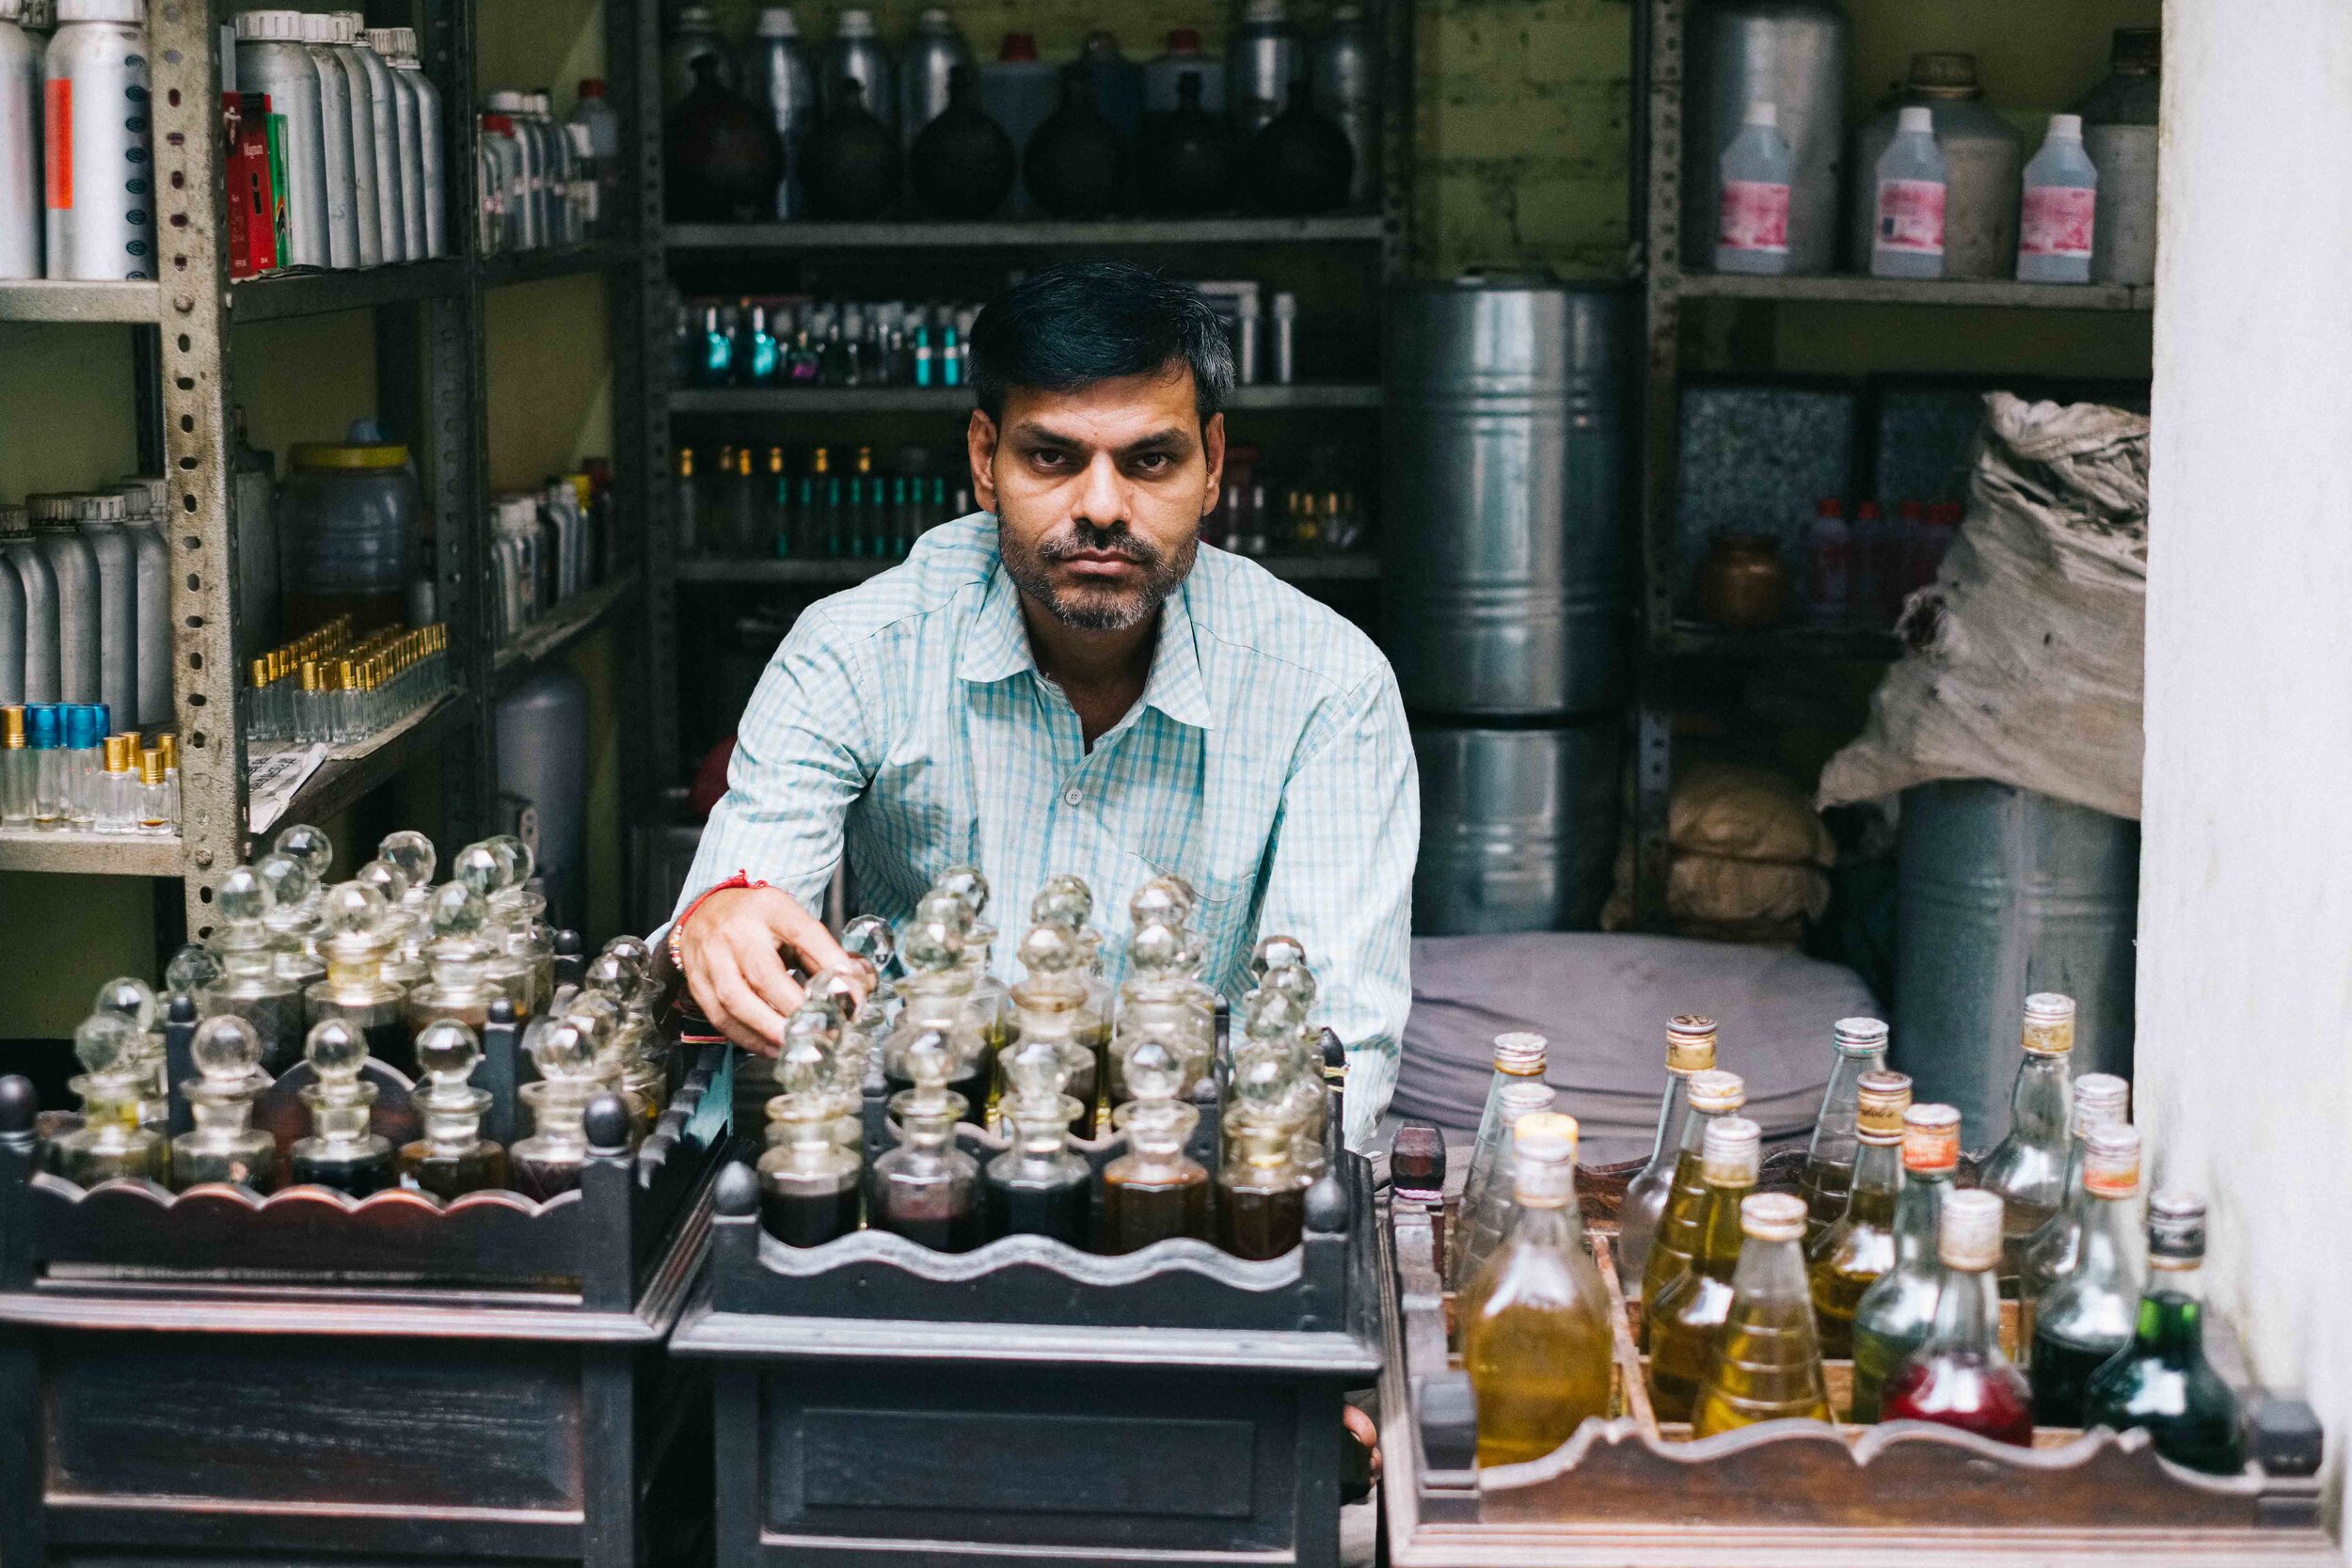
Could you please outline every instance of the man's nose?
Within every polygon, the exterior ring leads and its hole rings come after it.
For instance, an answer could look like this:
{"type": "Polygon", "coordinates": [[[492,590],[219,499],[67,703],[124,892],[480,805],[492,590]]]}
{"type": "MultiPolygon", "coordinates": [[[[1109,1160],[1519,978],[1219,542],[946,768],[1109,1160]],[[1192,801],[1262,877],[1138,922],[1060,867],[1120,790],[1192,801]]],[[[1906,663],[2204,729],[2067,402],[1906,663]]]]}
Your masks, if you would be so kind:
{"type": "Polygon", "coordinates": [[[1124,522],[1126,489],[1112,455],[1106,453],[1096,453],[1081,475],[1081,486],[1073,505],[1073,516],[1100,528],[1112,528],[1124,522]]]}

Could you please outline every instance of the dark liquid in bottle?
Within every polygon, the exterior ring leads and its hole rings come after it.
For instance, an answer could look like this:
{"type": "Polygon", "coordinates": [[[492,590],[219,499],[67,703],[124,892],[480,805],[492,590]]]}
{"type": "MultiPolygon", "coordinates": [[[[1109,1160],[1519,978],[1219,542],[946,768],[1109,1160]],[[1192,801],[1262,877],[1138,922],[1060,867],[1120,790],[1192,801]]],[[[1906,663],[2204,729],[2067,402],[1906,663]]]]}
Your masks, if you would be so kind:
{"type": "Polygon", "coordinates": [[[515,1190],[535,1200],[544,1201],[579,1187],[582,1167],[581,1161],[539,1159],[517,1154],[511,1160],[515,1190]]]}
{"type": "Polygon", "coordinates": [[[2033,1341],[2030,1379],[2035,1423],[2045,1426],[2076,1427],[2083,1426],[2085,1395],[2090,1377],[2123,1347],[2122,1343],[2088,1347],[2038,1331],[2033,1341]]]}
{"type": "Polygon", "coordinates": [[[937,1251],[968,1252],[981,1243],[979,1217],[969,1183],[954,1182],[894,1185],[886,1181],[881,1184],[873,1224],[937,1251]]]}
{"type": "Polygon", "coordinates": [[[1278,1258],[1300,1243],[1303,1230],[1304,1189],[1294,1188],[1271,1192],[1219,1188],[1218,1244],[1228,1252],[1249,1260],[1278,1258]]]}
{"type": "Polygon", "coordinates": [[[388,1005],[382,1009],[383,1019],[365,1022],[360,1029],[371,1056],[413,1080],[417,1074],[413,1034],[401,1017],[396,1005],[388,1005]]]}
{"type": "Polygon", "coordinates": [[[507,1161],[501,1146],[485,1140],[458,1154],[437,1154],[427,1141],[420,1140],[404,1146],[400,1152],[400,1174],[417,1188],[447,1201],[472,1192],[503,1188],[507,1181],[507,1161]]]}
{"type": "Polygon", "coordinates": [[[296,1151],[292,1156],[293,1181],[296,1184],[315,1184],[328,1187],[358,1198],[396,1186],[397,1174],[393,1150],[388,1146],[380,1151],[355,1159],[324,1158],[296,1151]]]}
{"type": "Polygon", "coordinates": [[[858,1228],[861,1200],[854,1183],[832,1194],[783,1194],[771,1189],[762,1191],[760,1212],[763,1227],[779,1241],[795,1247],[813,1247],[836,1239],[858,1228]]]}
{"type": "Polygon", "coordinates": [[[1996,1366],[1980,1354],[1939,1352],[1929,1361],[1905,1363],[1888,1382],[1881,1399],[1881,1420],[1923,1419],[1970,1432],[1996,1441],[2030,1447],[2034,1422],[2024,1380],[2011,1366],[1996,1366]]]}
{"type": "Polygon", "coordinates": [[[1209,1232],[1209,1192],[1204,1171],[1195,1180],[1177,1185],[1141,1185],[1111,1176],[1106,1172],[1100,1251],[1108,1254],[1125,1254],[1168,1238],[1188,1236],[1206,1240],[1209,1232]]]}
{"type": "Polygon", "coordinates": [[[1091,1217],[1091,1192],[1084,1179],[1051,1187],[1003,1183],[986,1178],[982,1191],[984,1230],[990,1238],[1019,1234],[1043,1235],[1082,1249],[1087,1247],[1091,1217]]]}

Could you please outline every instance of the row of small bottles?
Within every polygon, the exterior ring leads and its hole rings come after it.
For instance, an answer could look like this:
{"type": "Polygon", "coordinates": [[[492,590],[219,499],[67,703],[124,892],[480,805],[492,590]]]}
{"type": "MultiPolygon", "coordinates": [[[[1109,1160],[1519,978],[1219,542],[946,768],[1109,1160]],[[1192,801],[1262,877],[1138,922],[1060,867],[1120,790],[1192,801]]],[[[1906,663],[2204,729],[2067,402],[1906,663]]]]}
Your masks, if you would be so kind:
{"type": "Polygon", "coordinates": [[[821,1245],[866,1224],[945,1251],[964,1251],[1003,1236],[1037,1234],[1089,1251],[1120,1255],[1172,1237],[1205,1240],[1245,1259],[1279,1258],[1301,1241],[1306,1190],[1323,1170],[1327,1109],[1321,1053],[1308,1021],[1316,987],[1296,942],[1270,936],[1254,951],[1242,1034],[1217,1090],[1216,993],[1199,979],[1200,944],[1187,928],[1195,895],[1179,878],[1154,878],[1131,900],[1130,975],[1114,993],[1101,972],[1090,890],[1075,876],[1053,877],[1034,898],[1019,952],[1026,978],[1009,989],[988,974],[987,884],[976,870],[960,866],[943,874],[895,946],[881,921],[860,920],[844,935],[863,972],[820,974],[786,1031],[761,1175],[765,1227],[791,1246],[821,1245]],[[861,1097],[877,1058],[900,1141],[866,1166],[861,1097]],[[1189,1149],[1201,1117],[1196,1099],[1217,1091],[1224,1153],[1215,1176],[1189,1149]],[[1123,1135],[1127,1147],[1096,1171],[1074,1139],[1104,1154],[1106,1130],[1123,1135]],[[983,1164],[961,1141],[997,1150],[983,1164]]]}
{"type": "Polygon", "coordinates": [[[101,492],[28,494],[23,505],[0,505],[0,705],[104,703],[126,727],[167,725],[173,718],[168,550],[161,529],[167,484],[162,477],[132,476],[101,492]]]}
{"type": "MultiPolygon", "coordinates": [[[[2203,1254],[2204,1204],[2193,1196],[2160,1192],[2149,1203],[2141,1249],[2140,1139],[2126,1118],[2127,1085],[2104,1073],[2071,1080],[2074,1005],[2063,995],[2029,997],[2010,1133],[1982,1164],[1978,1187],[1957,1188],[1962,1117],[1952,1106],[1912,1103],[1909,1077],[1885,1070],[1886,1025],[1853,1018],[1836,1026],[1836,1060],[1796,1195],[1756,1194],[1761,1129],[1742,1116],[1742,1080],[1714,1068],[1715,1025],[1703,1018],[1674,1020],[1657,1148],[1623,1201],[1616,1258],[1628,1297],[1639,1297],[1652,1406],[1660,1421],[1688,1421],[1698,1437],[1779,1418],[1832,1418],[1821,1359],[1852,1357],[1851,1421],[1923,1420],[2029,1446],[2036,1427],[2147,1429],[2158,1452],[2189,1467],[2229,1475],[2244,1464],[2235,1397],[2203,1359],[2198,1271],[2203,1254]],[[2002,1295],[2018,1298],[2023,1371],[2002,1351],[2002,1295]]],[[[1576,1227],[1572,1185],[1553,1158],[1563,1147],[1536,1036],[1498,1041],[1496,1087],[1448,1261],[1459,1291],[1465,1362],[1479,1391],[1481,1464],[1527,1460],[1558,1447],[1587,1416],[1607,1415],[1611,1341],[1603,1290],[1576,1227]],[[1532,1392],[1524,1375],[1534,1345],[1555,1370],[1555,1389],[1532,1392]],[[1566,1284],[1547,1291],[1524,1288],[1536,1275],[1566,1284]],[[1529,1192],[1547,1217],[1529,1229],[1529,1192]]]]}
{"type": "Polygon", "coordinates": [[[437,623],[416,628],[379,630],[355,640],[351,617],[341,615],[327,625],[252,660],[248,669],[249,695],[245,721],[248,744],[347,744],[368,740],[445,696],[451,689],[447,626],[437,623]]]}
{"type": "Polygon", "coordinates": [[[674,370],[678,385],[707,388],[730,386],[812,388],[902,387],[950,388],[965,385],[969,339],[979,307],[967,302],[838,301],[744,296],[735,305],[705,298],[678,303],[673,340],[674,370]]]}
{"type": "Polygon", "coordinates": [[[111,714],[107,705],[39,704],[0,707],[0,832],[73,830],[111,834],[168,836],[181,817],[177,736],[163,733],[146,746],[137,729],[108,734],[111,714]]]}
{"type": "Polygon", "coordinates": [[[922,448],[900,452],[887,472],[877,467],[872,447],[859,445],[846,460],[836,461],[832,447],[816,446],[796,473],[782,446],[725,445],[707,470],[692,447],[678,450],[675,494],[681,551],[687,555],[743,559],[899,559],[923,532],[974,510],[968,475],[938,473],[922,448]]]}

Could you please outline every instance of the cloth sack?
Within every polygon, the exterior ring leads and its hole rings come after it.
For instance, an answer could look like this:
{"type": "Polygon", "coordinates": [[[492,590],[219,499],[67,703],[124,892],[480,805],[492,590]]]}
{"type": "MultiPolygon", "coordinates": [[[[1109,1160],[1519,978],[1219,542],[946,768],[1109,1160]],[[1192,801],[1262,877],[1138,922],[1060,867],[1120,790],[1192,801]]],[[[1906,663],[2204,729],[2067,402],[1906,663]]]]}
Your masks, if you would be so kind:
{"type": "MultiPolygon", "coordinates": [[[[1828,905],[1832,889],[1822,869],[1835,862],[1835,842],[1801,789],[1777,772],[1756,767],[1699,758],[1679,770],[1669,802],[1666,912],[1675,929],[1683,935],[1724,941],[1795,943],[1806,919],[1819,917],[1828,905]]],[[[1620,847],[1615,870],[1615,888],[1600,920],[1604,930],[1626,929],[1632,922],[1633,855],[1630,841],[1620,847]]]]}

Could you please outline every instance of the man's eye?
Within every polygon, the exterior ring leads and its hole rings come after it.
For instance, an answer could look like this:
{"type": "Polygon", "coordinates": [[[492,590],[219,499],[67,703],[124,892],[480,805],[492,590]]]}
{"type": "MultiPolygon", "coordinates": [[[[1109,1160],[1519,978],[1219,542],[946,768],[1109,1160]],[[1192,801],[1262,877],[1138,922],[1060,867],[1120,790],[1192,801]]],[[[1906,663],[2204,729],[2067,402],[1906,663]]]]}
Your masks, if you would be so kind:
{"type": "Polygon", "coordinates": [[[1149,475],[1165,473],[1172,464],[1172,460],[1165,453],[1146,453],[1134,460],[1133,467],[1139,472],[1149,475]]]}
{"type": "Polygon", "coordinates": [[[1067,454],[1052,451],[1041,451],[1031,453],[1031,462],[1041,467],[1059,467],[1067,465],[1068,459],[1067,454]]]}

